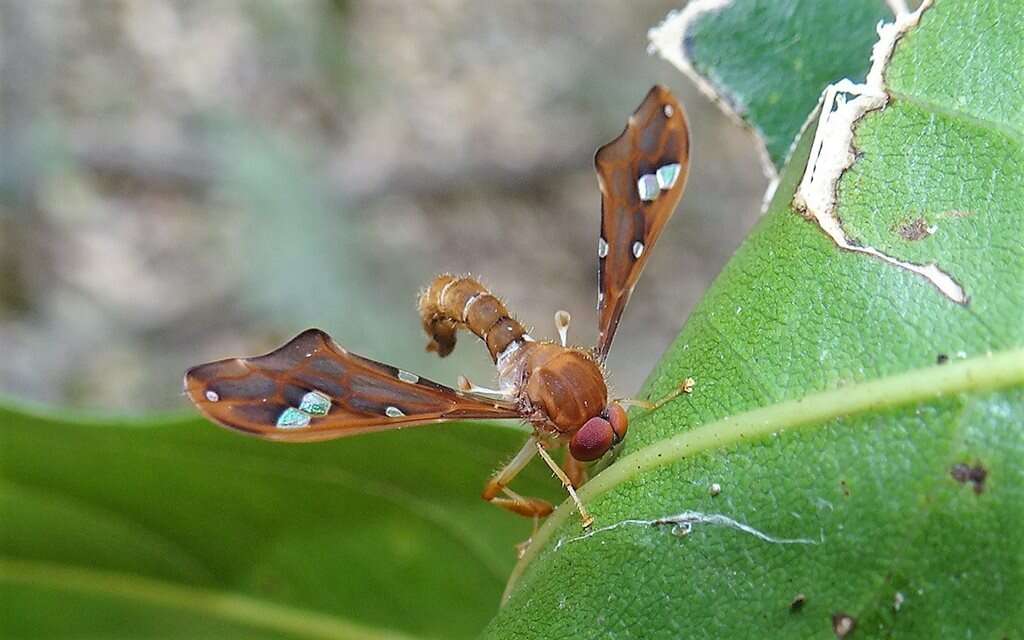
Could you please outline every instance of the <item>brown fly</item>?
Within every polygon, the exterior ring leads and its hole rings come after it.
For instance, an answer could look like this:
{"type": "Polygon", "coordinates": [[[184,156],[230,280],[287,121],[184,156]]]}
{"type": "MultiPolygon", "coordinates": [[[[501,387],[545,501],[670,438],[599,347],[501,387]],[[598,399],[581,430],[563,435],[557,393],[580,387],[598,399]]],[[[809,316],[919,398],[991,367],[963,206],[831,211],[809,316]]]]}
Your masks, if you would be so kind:
{"type": "Polygon", "coordinates": [[[682,195],[688,171],[689,137],[685,112],[666,87],[654,86],[631,118],[622,134],[596,152],[595,163],[602,200],[601,232],[597,242],[599,339],[593,349],[566,345],[569,314],[561,310],[555,316],[560,341],[534,340],[500,300],[474,278],[444,275],[435,278],[418,300],[429,349],[444,357],[454,349],[458,329],[467,329],[483,340],[497,368],[497,390],[482,389],[461,378],[457,390],[400,369],[352,354],[318,329],[307,330],[276,350],[258,357],[227,359],[197,366],[186,372],[185,385],[189,397],[206,417],[223,426],[267,439],[293,442],[322,440],[422,424],[477,418],[509,418],[527,421],[535,430],[520,452],[486,483],[483,498],[514,513],[533,517],[549,515],[553,507],[545,500],[521,496],[507,486],[535,455],[540,455],[562,482],[579,509],[585,527],[592,521],[573,489],[586,480],[585,463],[599,459],[625,437],[629,421],[622,401],[610,399],[603,369],[621,315],[656,242],[682,195]],[[569,448],[560,468],[547,451],[564,444],[569,448]]]}

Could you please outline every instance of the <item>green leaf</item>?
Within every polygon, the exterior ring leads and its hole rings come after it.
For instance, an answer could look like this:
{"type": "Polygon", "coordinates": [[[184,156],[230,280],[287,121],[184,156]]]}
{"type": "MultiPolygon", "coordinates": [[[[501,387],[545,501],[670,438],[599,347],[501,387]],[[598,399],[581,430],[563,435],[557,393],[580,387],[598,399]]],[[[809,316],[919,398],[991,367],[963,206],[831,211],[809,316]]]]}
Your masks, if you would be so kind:
{"type": "Polygon", "coordinates": [[[651,33],[653,44],[665,58],[690,75],[728,112],[737,116],[760,136],[774,173],[781,169],[791,146],[826,85],[842,77],[862,80],[869,66],[868,55],[876,37],[875,29],[880,20],[892,20],[892,13],[883,0],[845,0],[841,2],[823,2],[819,0],[739,0],[730,2],[699,0],[690,3],[687,9],[672,15],[651,33]]]}
{"type": "Polygon", "coordinates": [[[1024,627],[1024,465],[1024,195],[1024,137],[1021,127],[1024,7],[939,1],[916,22],[908,16],[889,66],[876,69],[889,95],[880,99],[872,82],[850,89],[844,108],[862,112],[854,121],[854,136],[844,138],[838,111],[826,107],[822,125],[803,136],[767,213],[707,294],[646,385],[650,398],[662,397],[688,375],[697,379],[694,392],[634,421],[623,455],[579,491],[597,520],[592,533],[584,536],[572,507],[563,504],[544,525],[511,578],[505,605],[488,629],[488,637],[566,637],[593,634],[615,637],[843,637],[833,625],[854,624],[856,637],[1011,637],[1024,627]],[[910,240],[902,221],[925,218],[923,236],[910,240]],[[940,274],[963,289],[969,301],[955,302],[940,274]],[[813,142],[815,155],[810,183],[802,179],[813,142]],[[650,522],[679,514],[687,516],[662,525],[650,522]]]}
{"type": "MultiPolygon", "coordinates": [[[[481,424],[435,426],[307,445],[286,445],[242,437],[197,419],[169,419],[145,425],[123,421],[77,421],[0,408],[0,637],[9,638],[128,637],[362,638],[467,637],[476,634],[497,608],[502,586],[515,560],[514,544],[528,537],[531,525],[480,501],[479,492],[491,471],[523,443],[522,431],[481,424]]],[[[522,491],[552,495],[549,474],[534,466],[522,486],[522,491]]]]}

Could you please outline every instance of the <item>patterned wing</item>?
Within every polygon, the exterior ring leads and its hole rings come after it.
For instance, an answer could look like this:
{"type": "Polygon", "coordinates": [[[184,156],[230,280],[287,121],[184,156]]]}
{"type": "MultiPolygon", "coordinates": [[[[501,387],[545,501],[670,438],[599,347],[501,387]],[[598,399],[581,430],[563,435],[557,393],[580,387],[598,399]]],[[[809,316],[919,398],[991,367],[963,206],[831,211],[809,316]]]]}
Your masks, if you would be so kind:
{"type": "Polygon", "coordinates": [[[276,350],[258,357],[222,360],[194,367],[185,374],[185,388],[190,398],[207,418],[224,426],[264,438],[289,441],[316,441],[439,421],[469,418],[511,418],[520,416],[512,404],[458,391],[393,367],[349,353],[321,330],[310,328],[276,350]]]}
{"type": "Polygon", "coordinates": [[[594,352],[602,362],[606,357],[623,311],[651,252],[666,223],[674,212],[684,190],[689,165],[689,134],[685,112],[666,87],[655,86],[649,92],[621,135],[596,151],[595,162],[602,199],[601,235],[598,242],[598,293],[599,337],[594,352]]]}

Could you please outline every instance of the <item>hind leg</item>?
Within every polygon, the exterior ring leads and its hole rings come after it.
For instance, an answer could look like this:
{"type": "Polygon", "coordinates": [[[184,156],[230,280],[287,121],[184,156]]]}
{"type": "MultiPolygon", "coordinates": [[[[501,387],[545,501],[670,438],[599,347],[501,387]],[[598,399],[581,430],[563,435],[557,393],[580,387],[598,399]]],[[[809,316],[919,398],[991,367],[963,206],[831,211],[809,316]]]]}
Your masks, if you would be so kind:
{"type": "Polygon", "coordinates": [[[509,511],[528,517],[543,517],[548,515],[554,510],[550,503],[541,499],[521,496],[506,487],[530,461],[538,453],[538,445],[535,437],[531,436],[520,451],[514,456],[512,460],[489,480],[484,489],[482,497],[493,504],[509,511]]]}

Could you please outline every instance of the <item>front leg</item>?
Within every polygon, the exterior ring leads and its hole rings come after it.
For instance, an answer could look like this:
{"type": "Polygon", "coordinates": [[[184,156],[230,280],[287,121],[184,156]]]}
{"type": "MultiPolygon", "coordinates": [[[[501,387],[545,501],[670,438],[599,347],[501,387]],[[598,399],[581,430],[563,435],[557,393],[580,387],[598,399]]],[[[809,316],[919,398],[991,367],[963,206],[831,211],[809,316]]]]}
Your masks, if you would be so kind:
{"type": "Polygon", "coordinates": [[[586,529],[592,525],[593,519],[574,490],[573,483],[546,451],[543,444],[538,441],[535,444],[537,452],[561,482],[578,509],[579,514],[581,518],[583,528],[586,529]]]}
{"type": "Polygon", "coordinates": [[[588,479],[588,469],[585,463],[576,460],[566,448],[565,458],[562,465],[563,470],[570,480],[574,488],[578,488],[584,484],[588,479]]]}

